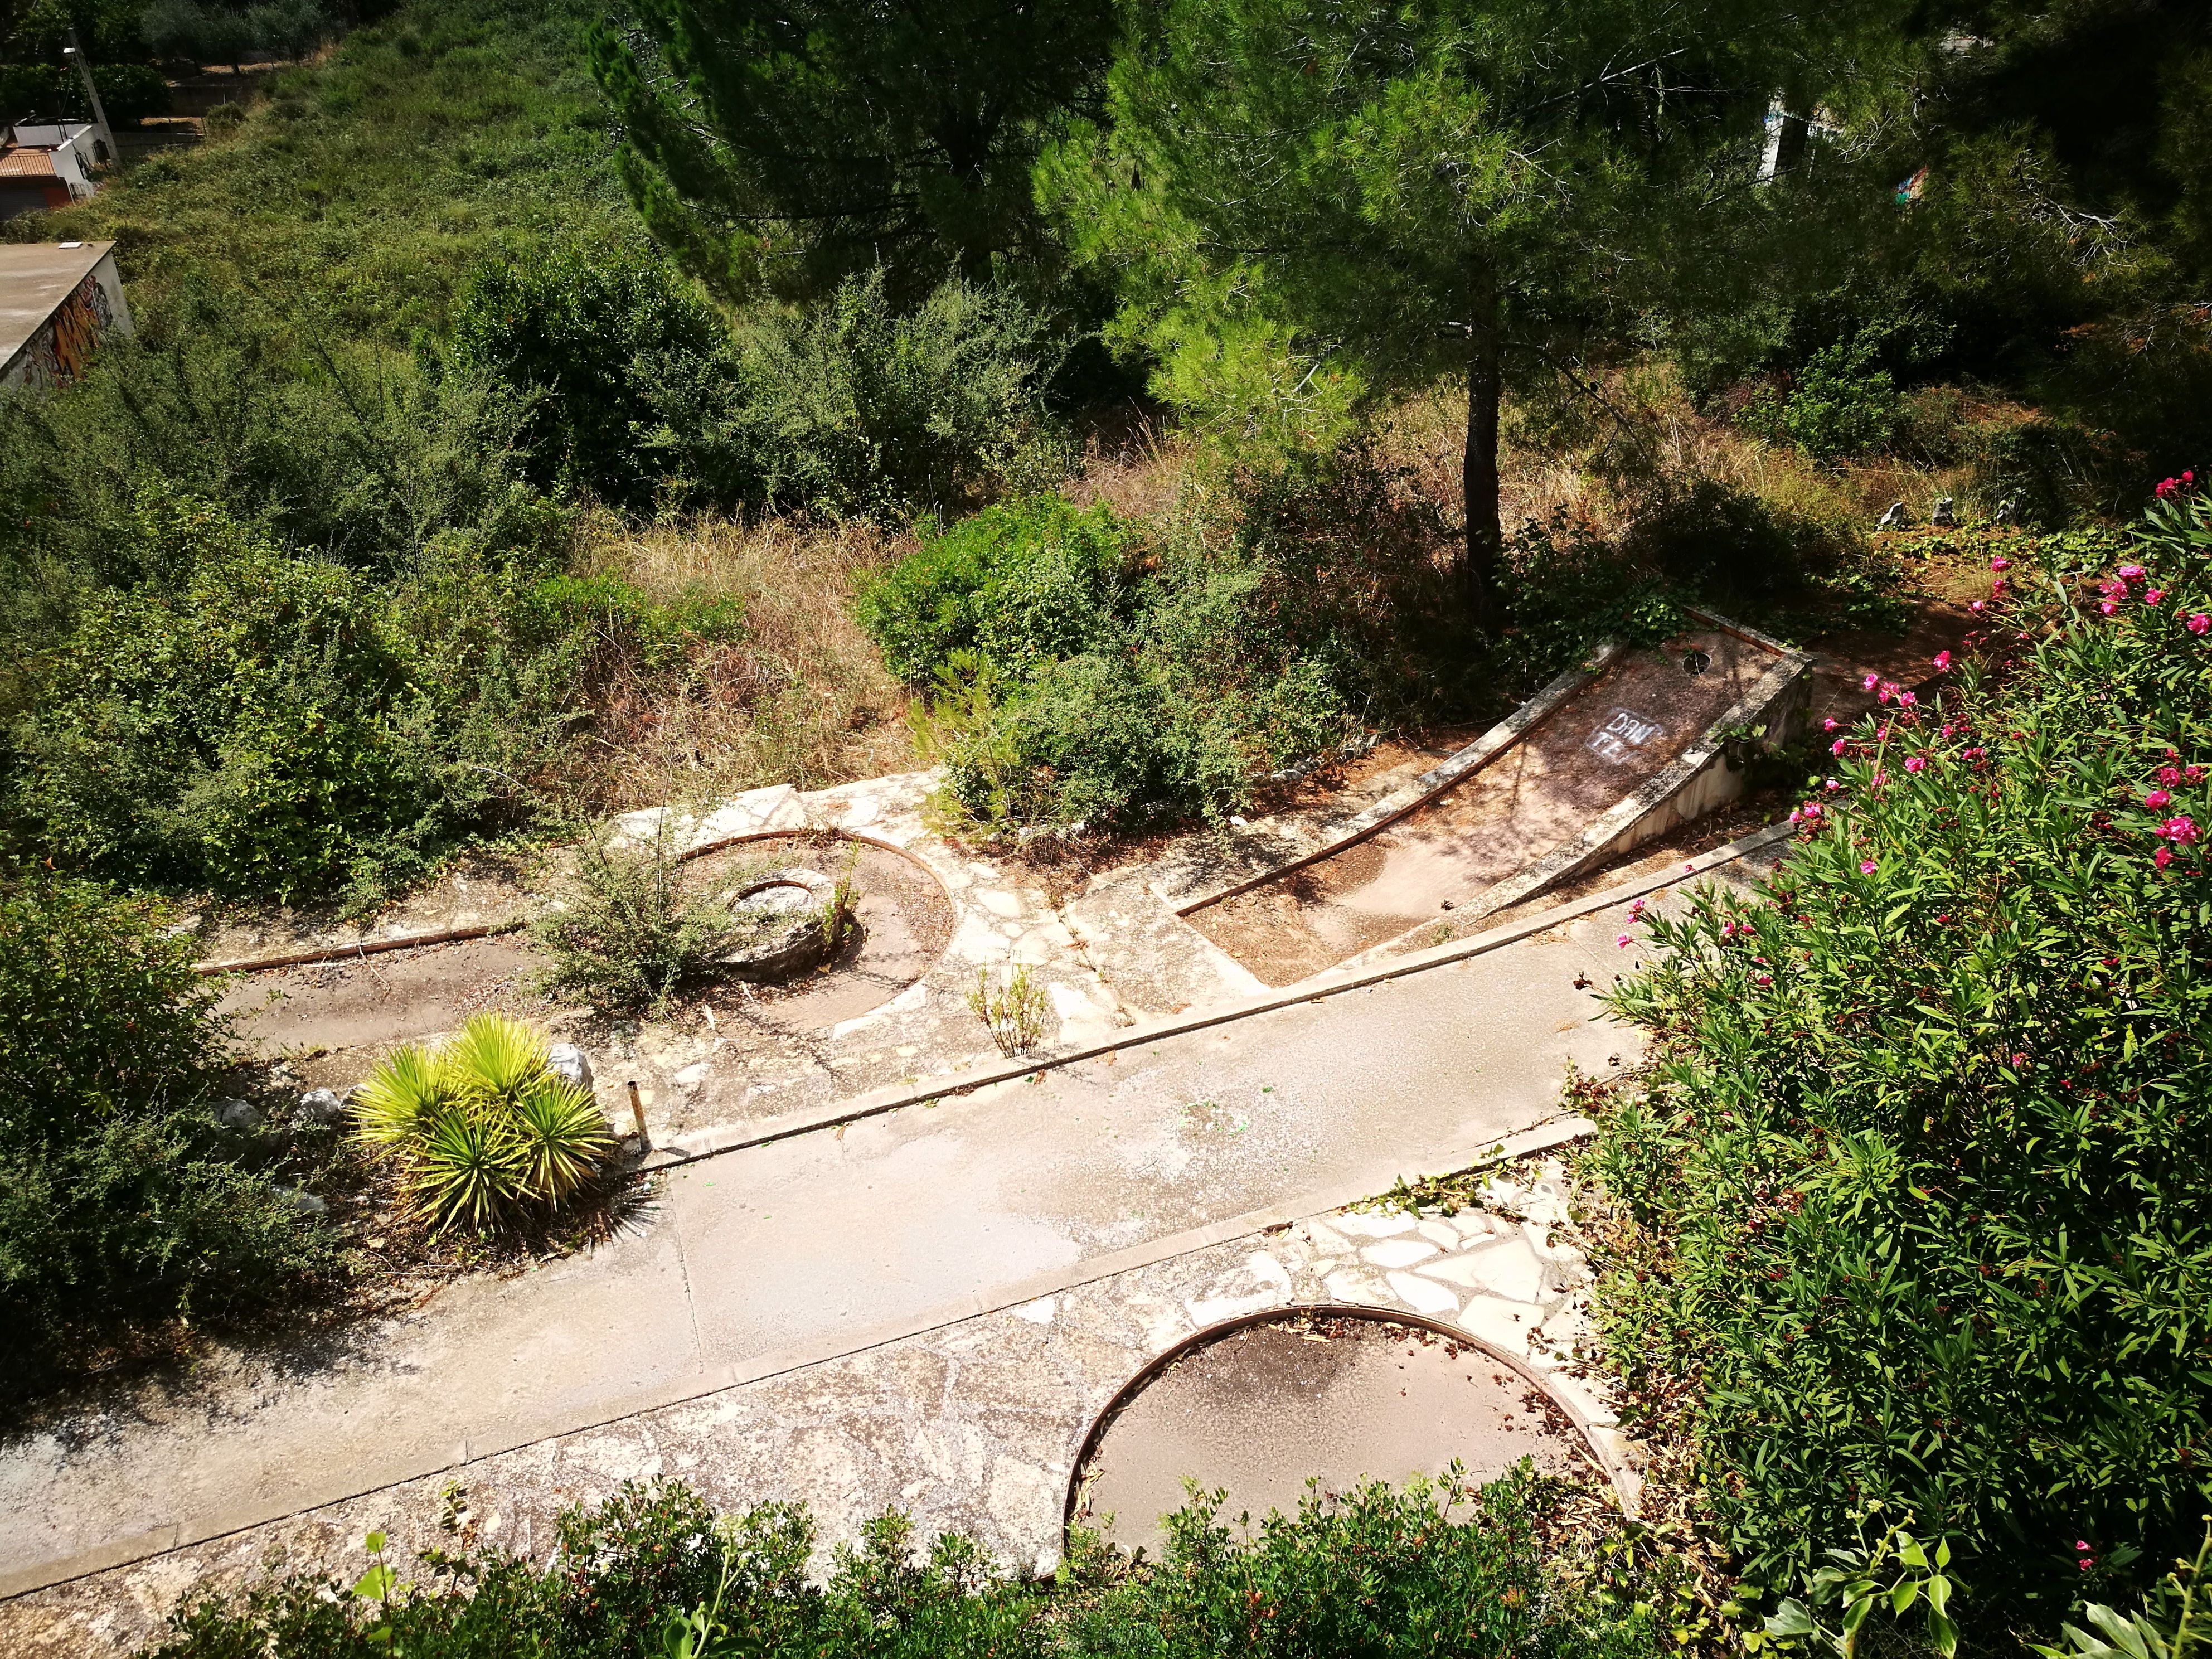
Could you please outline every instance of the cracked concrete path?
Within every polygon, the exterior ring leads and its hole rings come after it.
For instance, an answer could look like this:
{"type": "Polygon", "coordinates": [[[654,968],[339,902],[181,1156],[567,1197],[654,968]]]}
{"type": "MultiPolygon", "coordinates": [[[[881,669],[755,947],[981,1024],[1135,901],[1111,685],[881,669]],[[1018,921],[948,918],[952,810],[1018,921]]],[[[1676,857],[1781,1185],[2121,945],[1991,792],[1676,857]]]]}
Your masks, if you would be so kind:
{"type": "Polygon", "coordinates": [[[636,1231],[597,1250],[510,1279],[459,1282],[410,1317],[356,1333],[343,1346],[234,1355],[196,1377],[56,1422],[0,1448],[0,1594],[10,1594],[574,1430],[944,1324],[1206,1240],[1197,1233],[1310,1200],[1317,1211],[1415,1174],[1460,1166],[1502,1138],[1552,1116],[1566,1065],[1601,1073],[1631,1055],[1632,1036],[1605,1021],[1595,994],[1625,967],[1623,906],[1595,911],[1482,954],[1223,1025],[1152,1041],[1021,1080],[670,1170],[636,1231]]]}

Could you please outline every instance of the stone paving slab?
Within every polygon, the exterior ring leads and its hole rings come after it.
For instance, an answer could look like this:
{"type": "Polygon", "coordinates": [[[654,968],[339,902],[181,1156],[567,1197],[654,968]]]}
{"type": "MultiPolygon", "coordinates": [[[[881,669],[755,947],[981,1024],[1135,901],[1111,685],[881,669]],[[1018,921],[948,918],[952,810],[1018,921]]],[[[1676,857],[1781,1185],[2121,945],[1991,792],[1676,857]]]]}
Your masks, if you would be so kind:
{"type": "Polygon", "coordinates": [[[1344,1210],[1246,1235],[876,1346],[522,1447],[0,1603],[0,1648],[27,1659],[122,1653],[149,1638],[186,1588],[207,1577],[230,1585],[253,1579],[280,1553],[286,1571],[358,1571],[363,1534],[385,1530],[399,1558],[453,1541],[440,1523],[450,1510],[474,1540],[544,1561],[562,1506],[605,1499],[625,1480],[680,1477],[725,1512],[777,1498],[805,1500],[819,1524],[817,1565],[874,1515],[896,1507],[912,1514],[924,1539],[952,1528],[976,1534],[1005,1565],[1048,1571],[1057,1559],[1076,1461],[1092,1425],[1127,1381],[1162,1354],[1223,1322],[1285,1307],[1334,1305],[1419,1314],[1498,1348],[1539,1374],[1593,1437],[1632,1499],[1634,1448],[1617,1433],[1605,1384],[1583,1376],[1588,1279],[1582,1256],[1559,1235],[1572,1196],[1556,1164],[1528,1178],[1494,1180],[1483,1208],[1458,1215],[1344,1210]]]}

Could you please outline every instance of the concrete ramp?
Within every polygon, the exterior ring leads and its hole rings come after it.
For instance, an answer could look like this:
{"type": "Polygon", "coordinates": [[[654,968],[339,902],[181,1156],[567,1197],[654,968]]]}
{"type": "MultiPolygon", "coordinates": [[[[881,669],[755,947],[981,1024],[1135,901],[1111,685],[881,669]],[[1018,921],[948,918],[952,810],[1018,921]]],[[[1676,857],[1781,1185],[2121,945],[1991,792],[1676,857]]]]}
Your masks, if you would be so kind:
{"type": "Polygon", "coordinates": [[[1765,722],[1771,743],[1803,708],[1807,659],[1774,641],[1711,617],[1709,623],[1658,650],[1609,650],[1591,672],[1553,687],[1515,720],[1431,774],[1441,786],[1286,866],[1178,906],[1182,917],[1265,985],[1284,986],[1392,945],[1445,920],[1462,923],[1528,896],[1582,868],[1696,817],[1741,791],[1723,739],[1735,727],[1765,722]]]}

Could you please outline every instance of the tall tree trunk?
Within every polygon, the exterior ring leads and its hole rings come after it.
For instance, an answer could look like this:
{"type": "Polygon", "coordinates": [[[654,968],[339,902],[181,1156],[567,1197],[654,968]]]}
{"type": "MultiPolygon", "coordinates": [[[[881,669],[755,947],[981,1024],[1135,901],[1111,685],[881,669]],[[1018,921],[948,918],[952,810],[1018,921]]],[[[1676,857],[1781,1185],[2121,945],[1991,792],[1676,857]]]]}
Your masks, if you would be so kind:
{"type": "Polygon", "coordinates": [[[1462,571],[1464,601],[1476,625],[1488,629],[1497,621],[1498,592],[1504,542],[1499,507],[1498,437],[1501,386],[1499,304],[1494,275],[1486,261],[1478,258],[1470,264],[1469,301],[1468,416],[1462,471],[1465,507],[1465,544],[1462,571]]]}

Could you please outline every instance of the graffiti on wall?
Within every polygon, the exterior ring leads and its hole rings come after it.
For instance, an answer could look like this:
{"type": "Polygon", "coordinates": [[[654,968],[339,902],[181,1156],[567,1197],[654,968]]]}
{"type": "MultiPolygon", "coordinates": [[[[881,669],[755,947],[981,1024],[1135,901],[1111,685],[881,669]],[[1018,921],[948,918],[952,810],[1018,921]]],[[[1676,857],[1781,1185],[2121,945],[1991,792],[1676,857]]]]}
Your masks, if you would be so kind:
{"type": "Polygon", "coordinates": [[[94,274],[88,274],[55,311],[27,348],[23,377],[32,384],[44,386],[80,378],[97,346],[100,335],[115,322],[110,298],[94,274]]]}

